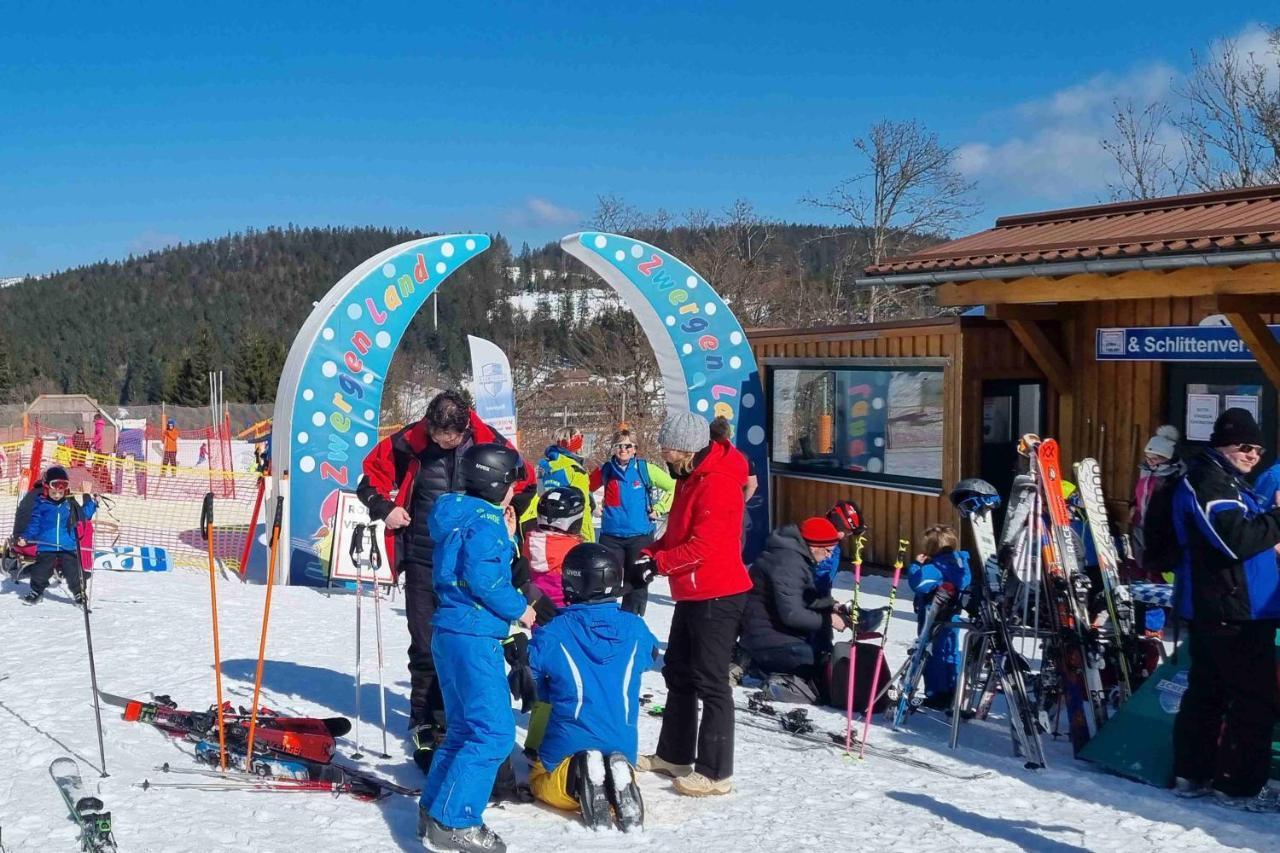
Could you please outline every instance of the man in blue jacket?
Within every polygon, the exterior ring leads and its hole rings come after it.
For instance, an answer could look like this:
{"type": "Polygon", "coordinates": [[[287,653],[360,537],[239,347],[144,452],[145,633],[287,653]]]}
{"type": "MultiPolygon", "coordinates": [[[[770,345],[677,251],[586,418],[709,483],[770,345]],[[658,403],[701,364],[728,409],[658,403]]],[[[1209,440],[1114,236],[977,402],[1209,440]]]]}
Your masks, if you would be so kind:
{"type": "Polygon", "coordinates": [[[69,476],[62,466],[52,466],[45,472],[43,489],[31,507],[30,516],[16,543],[20,547],[28,543],[35,543],[37,556],[30,573],[30,591],[22,600],[29,605],[39,603],[55,569],[60,571],[77,603],[83,604],[84,600],[78,526],[80,522],[90,520],[96,511],[96,503],[90,495],[84,494],[82,506],[70,495],[69,476]]]}
{"type": "Polygon", "coordinates": [[[588,826],[599,829],[612,825],[611,806],[616,812],[618,824],[625,832],[643,825],[643,803],[634,779],[641,676],[656,660],[658,643],[640,616],[620,610],[617,599],[623,592],[622,568],[608,549],[599,544],[583,543],[570,550],[562,566],[562,584],[566,606],[554,620],[535,631],[531,645],[530,664],[540,700],[551,704],[551,712],[529,780],[535,797],[558,808],[581,811],[588,826]]]}
{"type": "Polygon", "coordinates": [[[435,544],[432,576],[437,602],[431,646],[448,724],[443,742],[437,747],[420,801],[418,830],[429,850],[502,853],[507,847],[481,820],[499,768],[514,744],[515,730],[502,646],[514,621],[531,627],[535,619],[534,610],[512,584],[513,539],[517,519],[511,506],[515,485],[525,469],[517,451],[503,445],[491,443],[471,446],[458,463],[465,494],[449,493],[437,498],[429,518],[430,535],[435,544]]]}
{"type": "Polygon", "coordinates": [[[1278,799],[1265,785],[1268,777],[1272,732],[1280,710],[1275,664],[1275,635],[1280,613],[1280,580],[1275,549],[1280,542],[1280,510],[1262,511],[1263,502],[1248,487],[1243,478],[1258,464],[1263,451],[1261,430],[1248,410],[1227,409],[1216,421],[1207,450],[1193,460],[1173,496],[1173,523],[1182,555],[1176,570],[1175,601],[1179,616],[1190,621],[1191,666],[1174,729],[1175,792],[1184,798],[1212,794],[1227,806],[1255,811],[1280,811],[1278,799]]]}

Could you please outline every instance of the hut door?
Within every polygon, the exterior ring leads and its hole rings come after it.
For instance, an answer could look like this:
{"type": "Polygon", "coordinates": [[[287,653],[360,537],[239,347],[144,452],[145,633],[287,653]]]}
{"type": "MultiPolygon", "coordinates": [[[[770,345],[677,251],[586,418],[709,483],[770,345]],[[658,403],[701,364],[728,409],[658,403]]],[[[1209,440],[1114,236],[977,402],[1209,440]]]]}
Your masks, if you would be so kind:
{"type": "MultiPolygon", "coordinates": [[[[1022,470],[1017,449],[1018,440],[1023,434],[1041,432],[1045,419],[1046,394],[1043,382],[1035,380],[1000,380],[983,382],[983,425],[980,476],[992,484],[1002,497],[1007,498],[1015,473],[1022,470]]],[[[1002,520],[1003,512],[997,512],[997,524],[1002,520]]]]}

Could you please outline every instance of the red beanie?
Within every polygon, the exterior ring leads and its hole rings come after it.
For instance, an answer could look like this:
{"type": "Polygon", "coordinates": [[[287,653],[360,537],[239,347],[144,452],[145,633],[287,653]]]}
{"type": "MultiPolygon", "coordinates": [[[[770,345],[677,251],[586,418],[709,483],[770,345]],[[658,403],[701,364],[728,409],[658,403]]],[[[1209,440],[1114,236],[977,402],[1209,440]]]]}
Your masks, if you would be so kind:
{"type": "Polygon", "coordinates": [[[819,547],[824,547],[836,545],[841,540],[835,527],[828,519],[820,517],[811,517],[800,523],[800,530],[802,537],[808,545],[819,547]]]}

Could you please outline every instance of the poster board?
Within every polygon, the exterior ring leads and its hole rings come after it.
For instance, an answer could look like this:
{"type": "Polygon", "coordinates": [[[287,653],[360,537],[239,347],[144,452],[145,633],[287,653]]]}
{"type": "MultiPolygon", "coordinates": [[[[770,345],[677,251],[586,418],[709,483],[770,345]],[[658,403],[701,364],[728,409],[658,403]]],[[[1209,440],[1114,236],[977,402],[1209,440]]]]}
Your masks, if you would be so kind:
{"type": "Polygon", "coordinates": [[[1212,432],[1214,424],[1219,414],[1219,398],[1217,394],[1202,394],[1188,393],[1186,399],[1186,420],[1184,434],[1189,441],[1208,441],[1212,432]]]}
{"type": "Polygon", "coordinates": [[[373,528],[375,541],[382,560],[376,579],[378,583],[390,585],[394,582],[385,548],[384,532],[385,526],[382,522],[370,523],[367,507],[359,501],[354,492],[340,491],[338,496],[334,522],[334,530],[329,577],[330,582],[363,580],[369,582],[374,580],[369,560],[369,534],[366,530],[358,577],[357,568],[351,557],[350,548],[356,525],[363,524],[373,528]]]}

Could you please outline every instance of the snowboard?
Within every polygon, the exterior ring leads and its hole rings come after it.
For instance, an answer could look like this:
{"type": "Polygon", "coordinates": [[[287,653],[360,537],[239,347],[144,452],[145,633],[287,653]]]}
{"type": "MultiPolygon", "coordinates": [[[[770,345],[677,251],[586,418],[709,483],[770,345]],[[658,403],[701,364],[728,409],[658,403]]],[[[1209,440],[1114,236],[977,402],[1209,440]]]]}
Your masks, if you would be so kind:
{"type": "Polygon", "coordinates": [[[118,850],[112,833],[111,816],[100,799],[89,794],[83,783],[78,765],[73,759],[62,757],[54,760],[49,766],[49,773],[60,791],[72,817],[80,827],[81,850],[95,852],[118,850]]]}

